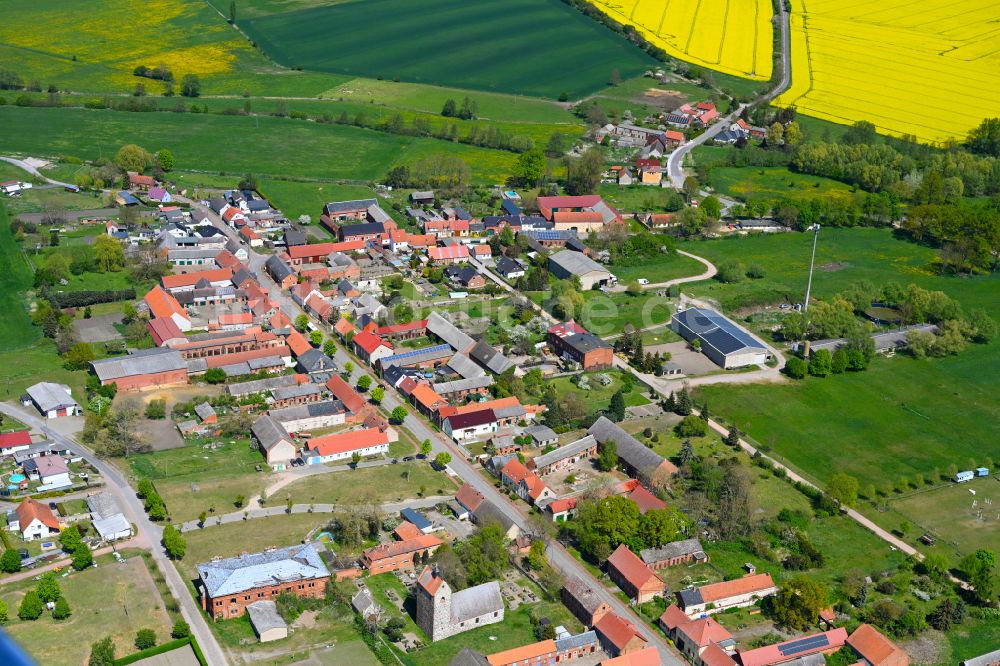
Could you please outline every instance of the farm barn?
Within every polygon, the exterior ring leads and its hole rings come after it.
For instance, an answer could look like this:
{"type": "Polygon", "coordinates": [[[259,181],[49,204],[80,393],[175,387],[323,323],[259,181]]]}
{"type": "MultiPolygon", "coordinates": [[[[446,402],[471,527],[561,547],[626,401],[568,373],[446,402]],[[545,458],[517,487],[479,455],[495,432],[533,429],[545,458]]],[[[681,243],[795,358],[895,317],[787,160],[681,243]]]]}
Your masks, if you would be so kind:
{"type": "Polygon", "coordinates": [[[721,367],[729,369],[761,364],[768,360],[769,354],[765,344],[718,312],[703,308],[691,308],[674,314],[669,327],[690,342],[696,340],[700,342],[702,352],[711,360],[721,367]]]}

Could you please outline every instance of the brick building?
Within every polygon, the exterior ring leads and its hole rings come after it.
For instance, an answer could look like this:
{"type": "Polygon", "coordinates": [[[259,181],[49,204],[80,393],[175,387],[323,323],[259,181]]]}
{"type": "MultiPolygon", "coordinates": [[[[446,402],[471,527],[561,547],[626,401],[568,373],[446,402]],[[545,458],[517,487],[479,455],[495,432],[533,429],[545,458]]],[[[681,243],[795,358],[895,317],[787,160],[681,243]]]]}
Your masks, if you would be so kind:
{"type": "Polygon", "coordinates": [[[136,390],[188,384],[188,369],[187,365],[179,352],[166,348],[155,348],[135,352],[123,357],[113,357],[91,361],[91,368],[102,385],[115,384],[119,390],[136,390]]]}
{"type": "Polygon", "coordinates": [[[553,353],[558,356],[570,359],[580,364],[585,371],[610,368],[613,363],[613,348],[600,338],[590,333],[576,322],[571,320],[565,323],[553,325],[548,331],[546,341],[553,353]]]}
{"type": "Polygon", "coordinates": [[[198,585],[203,609],[216,620],[239,617],[245,614],[247,606],[258,601],[272,599],[282,593],[290,593],[300,597],[323,598],[330,576],[329,571],[311,543],[207,562],[198,565],[199,580],[198,585]]]}
{"type": "Polygon", "coordinates": [[[607,560],[607,568],[609,576],[630,598],[641,604],[665,593],[666,587],[665,583],[657,577],[654,571],[629,549],[627,545],[621,544],[607,560]]]}
{"type": "Polygon", "coordinates": [[[377,545],[364,551],[362,561],[365,567],[369,569],[372,575],[403,569],[414,569],[414,557],[422,557],[426,554],[431,555],[443,542],[433,535],[423,535],[417,538],[377,545]]]}
{"type": "Polygon", "coordinates": [[[567,579],[561,592],[562,601],[573,614],[585,626],[592,627],[606,614],[612,612],[612,606],[602,599],[597,591],[583,580],[575,577],[567,579]]]}

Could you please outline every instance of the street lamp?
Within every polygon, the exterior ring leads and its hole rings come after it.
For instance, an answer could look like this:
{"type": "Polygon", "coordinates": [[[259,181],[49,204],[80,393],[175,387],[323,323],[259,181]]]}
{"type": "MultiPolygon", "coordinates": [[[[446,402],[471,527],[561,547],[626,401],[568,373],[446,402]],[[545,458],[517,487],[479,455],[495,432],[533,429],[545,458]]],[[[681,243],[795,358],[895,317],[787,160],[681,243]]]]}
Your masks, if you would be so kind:
{"type": "MultiPolygon", "coordinates": [[[[811,286],[813,275],[816,250],[820,226],[817,222],[806,229],[815,233],[814,236],[806,291],[802,311],[804,315],[807,311],[810,299],[811,286]]],[[[808,358],[810,350],[809,340],[805,339],[805,357],[808,358]]]]}

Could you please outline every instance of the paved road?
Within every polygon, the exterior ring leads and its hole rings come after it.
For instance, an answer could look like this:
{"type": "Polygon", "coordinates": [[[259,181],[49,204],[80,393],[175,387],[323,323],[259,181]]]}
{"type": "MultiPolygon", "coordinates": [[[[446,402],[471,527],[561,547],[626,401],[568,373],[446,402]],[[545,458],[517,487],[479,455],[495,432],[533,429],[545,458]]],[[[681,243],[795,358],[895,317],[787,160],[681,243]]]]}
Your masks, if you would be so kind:
{"type": "Polygon", "coordinates": [[[74,185],[51,179],[40,172],[34,167],[22,160],[16,158],[0,156],[0,160],[16,166],[26,171],[32,175],[45,181],[50,184],[62,187],[75,187],[74,185]]]}
{"type": "MultiPolygon", "coordinates": [[[[0,586],[34,577],[58,567],[66,568],[71,567],[72,560],[67,557],[49,562],[44,565],[31,568],[0,578],[0,586]]],[[[99,556],[107,554],[117,550],[132,548],[149,549],[149,545],[143,537],[133,537],[125,541],[96,549],[92,553],[95,559],[99,556]]]]}
{"type": "MultiPolygon", "coordinates": [[[[678,189],[682,189],[685,178],[683,167],[683,161],[687,154],[697,146],[704,143],[725,129],[729,127],[748,105],[742,103],[737,109],[713,125],[701,135],[673,151],[669,156],[667,162],[668,175],[673,186],[678,189]]],[[[776,87],[761,97],[753,101],[753,105],[770,102],[789,87],[791,80],[790,36],[789,21],[788,14],[784,7],[783,3],[778,3],[780,8],[779,20],[781,31],[782,53],[782,76],[776,87]]]]}
{"type": "MultiPolygon", "coordinates": [[[[681,250],[677,250],[677,253],[695,260],[701,263],[706,267],[705,271],[697,275],[677,278],[663,282],[640,285],[642,290],[649,290],[667,288],[676,285],[700,281],[710,279],[718,273],[716,266],[706,259],[697,255],[681,250]]],[[[628,286],[619,284],[609,288],[610,292],[624,292],[628,286]]]]}
{"type": "Polygon", "coordinates": [[[189,625],[210,666],[222,666],[229,663],[207,623],[204,614],[186,587],[175,566],[169,560],[161,544],[162,528],[149,520],[140,501],[124,476],[113,466],[100,459],[91,451],[71,438],[49,427],[45,420],[20,407],[6,403],[0,403],[0,411],[19,420],[50,439],[86,458],[101,474],[105,481],[105,489],[115,495],[125,515],[138,529],[137,536],[144,539],[174,598],[179,602],[182,615],[189,625]]]}
{"type": "MultiPolygon", "coordinates": [[[[412,412],[409,405],[400,400],[395,390],[390,390],[378,377],[372,376],[375,382],[387,388],[382,405],[388,411],[400,405],[407,409],[408,415],[402,424],[420,441],[427,439],[432,443],[432,456],[444,451],[452,455],[451,471],[497,505],[504,514],[525,532],[536,533],[526,513],[512,503],[506,495],[499,492],[490,480],[466,460],[464,451],[440,433],[436,432],[412,412]]],[[[552,540],[548,544],[547,555],[552,566],[565,577],[576,577],[589,581],[603,599],[612,606],[619,615],[629,618],[638,626],[644,626],[643,620],[615,595],[610,592],[556,541],[552,540]]],[[[267,288],[272,298],[279,303],[282,311],[292,319],[304,312],[295,302],[274,283],[262,268],[266,257],[249,248],[216,214],[197,205],[218,228],[248,249],[250,266],[257,274],[262,286],[267,288]]],[[[658,631],[647,630],[643,632],[661,654],[662,661],[667,666],[684,666],[686,662],[669,645],[658,631]]],[[[363,374],[368,374],[368,368],[347,353],[338,341],[334,359],[342,368],[349,361],[357,367],[351,381],[363,374]]],[[[513,288],[480,264],[484,274],[511,293],[518,293],[513,288]]],[[[552,316],[542,310],[543,315],[554,322],[552,316]]],[[[319,323],[328,333],[329,328],[319,323]]]]}

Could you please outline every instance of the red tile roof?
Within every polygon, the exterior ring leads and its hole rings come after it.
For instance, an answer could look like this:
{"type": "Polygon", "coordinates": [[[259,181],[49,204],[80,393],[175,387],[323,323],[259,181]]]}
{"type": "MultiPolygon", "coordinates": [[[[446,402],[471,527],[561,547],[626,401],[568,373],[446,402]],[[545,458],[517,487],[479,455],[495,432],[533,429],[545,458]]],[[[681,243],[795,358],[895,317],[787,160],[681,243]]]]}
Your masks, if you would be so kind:
{"type": "Polygon", "coordinates": [[[233,274],[232,270],[228,268],[220,268],[184,274],[166,275],[161,278],[161,283],[165,289],[171,289],[188,286],[192,286],[202,279],[212,282],[218,282],[231,281],[233,274]]]}
{"type": "MultiPolygon", "coordinates": [[[[908,655],[900,648],[887,638],[873,626],[866,624],[861,624],[845,641],[866,660],[874,666],[904,666],[910,663],[908,655]]],[[[842,628],[834,631],[843,631],[842,628]]]]}
{"type": "Polygon", "coordinates": [[[564,498],[555,500],[546,505],[546,509],[553,514],[556,514],[575,509],[577,504],[577,498],[564,498]]]}
{"type": "Polygon", "coordinates": [[[345,336],[352,332],[356,330],[354,325],[348,320],[344,318],[340,318],[334,326],[334,330],[341,336],[345,336]]]}
{"type": "Polygon", "coordinates": [[[463,506],[470,511],[475,511],[485,499],[483,495],[476,490],[471,484],[465,483],[456,494],[456,500],[463,506]]]}
{"type": "Polygon", "coordinates": [[[640,485],[628,496],[638,505],[641,514],[644,514],[651,510],[658,509],[664,509],[667,507],[666,503],[659,499],[649,491],[640,485]]]}
{"type": "Polygon", "coordinates": [[[426,384],[419,384],[411,391],[410,395],[420,404],[428,410],[433,411],[442,404],[447,404],[447,401],[426,384]]]}
{"type": "Polygon", "coordinates": [[[680,625],[676,630],[685,635],[699,647],[705,647],[712,643],[718,643],[732,638],[732,635],[716,621],[710,617],[706,617],[680,625]]]}
{"type": "Polygon", "coordinates": [[[147,321],[147,329],[153,339],[156,346],[161,346],[167,341],[173,339],[184,339],[183,333],[171,317],[158,317],[147,321]]]}
{"type": "Polygon", "coordinates": [[[375,330],[375,334],[382,336],[398,333],[416,330],[424,330],[427,326],[427,320],[423,319],[401,324],[382,326],[375,330]]]}
{"type": "Polygon", "coordinates": [[[546,659],[547,656],[554,657],[556,652],[556,644],[554,640],[549,639],[517,647],[491,654],[486,657],[488,663],[492,666],[506,666],[510,664],[551,663],[551,659],[546,659]]]}
{"type": "Polygon", "coordinates": [[[297,357],[313,348],[310,342],[298,331],[293,329],[286,339],[286,343],[296,357],[297,357]]]}
{"type": "Polygon", "coordinates": [[[15,510],[18,517],[20,530],[24,530],[33,520],[37,519],[49,528],[58,530],[60,527],[59,522],[47,505],[29,498],[21,502],[15,510]]]}
{"type": "Polygon", "coordinates": [[[621,543],[607,561],[608,566],[618,571],[625,580],[639,590],[655,579],[659,586],[666,587],[657,577],[654,571],[629,549],[627,545],[621,543]]]}
{"type": "Polygon", "coordinates": [[[307,449],[323,456],[359,450],[365,448],[389,443],[387,433],[375,428],[334,434],[309,439],[306,445],[307,449]]]}
{"type": "Polygon", "coordinates": [[[372,561],[376,561],[387,558],[410,553],[441,545],[442,541],[437,537],[433,535],[422,535],[422,536],[404,541],[398,541],[379,545],[364,551],[365,556],[372,561]]]}
{"type": "Polygon", "coordinates": [[[762,573],[745,576],[741,578],[707,585],[700,587],[699,591],[703,600],[706,604],[722,599],[734,596],[753,593],[774,587],[773,578],[767,573],[762,573]]]}
{"type": "Polygon", "coordinates": [[[578,196],[549,196],[537,198],[537,204],[540,209],[573,208],[586,208],[594,206],[601,202],[601,197],[597,195],[580,195],[578,196]]]}
{"type": "Polygon", "coordinates": [[[523,463],[522,463],[515,457],[506,464],[501,471],[502,475],[508,478],[510,482],[516,484],[528,477],[531,473],[523,463]]]}
{"type": "Polygon", "coordinates": [[[395,528],[394,533],[399,540],[403,541],[416,538],[422,535],[421,530],[412,523],[408,521],[404,521],[395,528]]]}
{"type": "Polygon", "coordinates": [[[348,410],[354,413],[359,413],[367,404],[364,398],[352,387],[344,380],[340,376],[335,374],[326,382],[326,386],[336,398],[342,402],[348,410]]]}
{"type": "Polygon", "coordinates": [[[603,222],[603,216],[600,212],[594,211],[556,211],[552,217],[553,221],[557,223],[599,223],[603,222]]]}
{"type": "Polygon", "coordinates": [[[187,313],[174,296],[159,286],[154,286],[144,297],[144,301],[147,305],[154,318],[169,318],[176,313],[185,319],[189,319],[187,313]]]}
{"type": "Polygon", "coordinates": [[[730,654],[716,644],[711,644],[702,652],[699,658],[704,666],[737,666],[737,664],[730,654]]]}
{"type": "Polygon", "coordinates": [[[13,447],[26,446],[31,444],[30,434],[28,430],[23,430],[21,431],[17,431],[4,433],[0,433],[0,449],[11,448],[13,447]]]}
{"type": "Polygon", "coordinates": [[[681,610],[677,604],[671,604],[658,619],[660,623],[666,630],[670,631],[678,627],[691,621],[689,617],[681,610]]]}
{"type": "MultiPolygon", "coordinates": [[[[801,649],[788,656],[782,651],[781,646],[800,640],[808,637],[799,637],[795,639],[750,650],[740,651],[739,655],[742,666],[769,666],[787,661],[792,656],[799,657],[829,650],[835,650],[843,646],[848,639],[846,630],[841,628],[825,632],[827,642],[816,646],[810,649],[801,649]]],[[[816,634],[813,636],[822,636],[825,634],[816,634]]],[[[879,662],[871,662],[877,666],[879,662]]]]}
{"type": "Polygon", "coordinates": [[[377,335],[367,330],[357,333],[353,339],[353,343],[368,354],[372,353],[382,346],[392,349],[394,345],[384,340],[377,335]]]}
{"type": "Polygon", "coordinates": [[[271,356],[278,356],[283,358],[291,356],[291,351],[287,345],[281,345],[272,347],[265,347],[257,349],[222,355],[204,357],[208,368],[212,368],[241,363],[254,359],[263,358],[271,356]]]}
{"type": "Polygon", "coordinates": [[[613,612],[609,612],[602,616],[600,620],[594,625],[594,630],[605,637],[618,650],[625,648],[630,640],[636,637],[640,638],[644,643],[648,640],[639,632],[634,624],[613,612]]]}
{"type": "Polygon", "coordinates": [[[428,257],[433,260],[439,260],[464,259],[469,257],[469,251],[467,246],[463,245],[452,245],[441,247],[430,247],[427,251],[428,257]]]}
{"type": "Polygon", "coordinates": [[[604,660],[600,662],[601,666],[660,666],[662,662],[658,649],[654,647],[646,647],[646,648],[613,658],[604,660]]]}
{"type": "Polygon", "coordinates": [[[417,582],[427,593],[433,596],[439,589],[444,579],[430,566],[425,566],[423,570],[418,577],[417,582]]]}
{"type": "Polygon", "coordinates": [[[667,139],[682,142],[685,140],[685,136],[682,132],[674,130],[669,130],[665,133],[667,139]]]}
{"type": "Polygon", "coordinates": [[[239,233],[247,239],[250,240],[259,240],[260,236],[254,231],[248,227],[244,227],[240,229],[239,233]]]}

